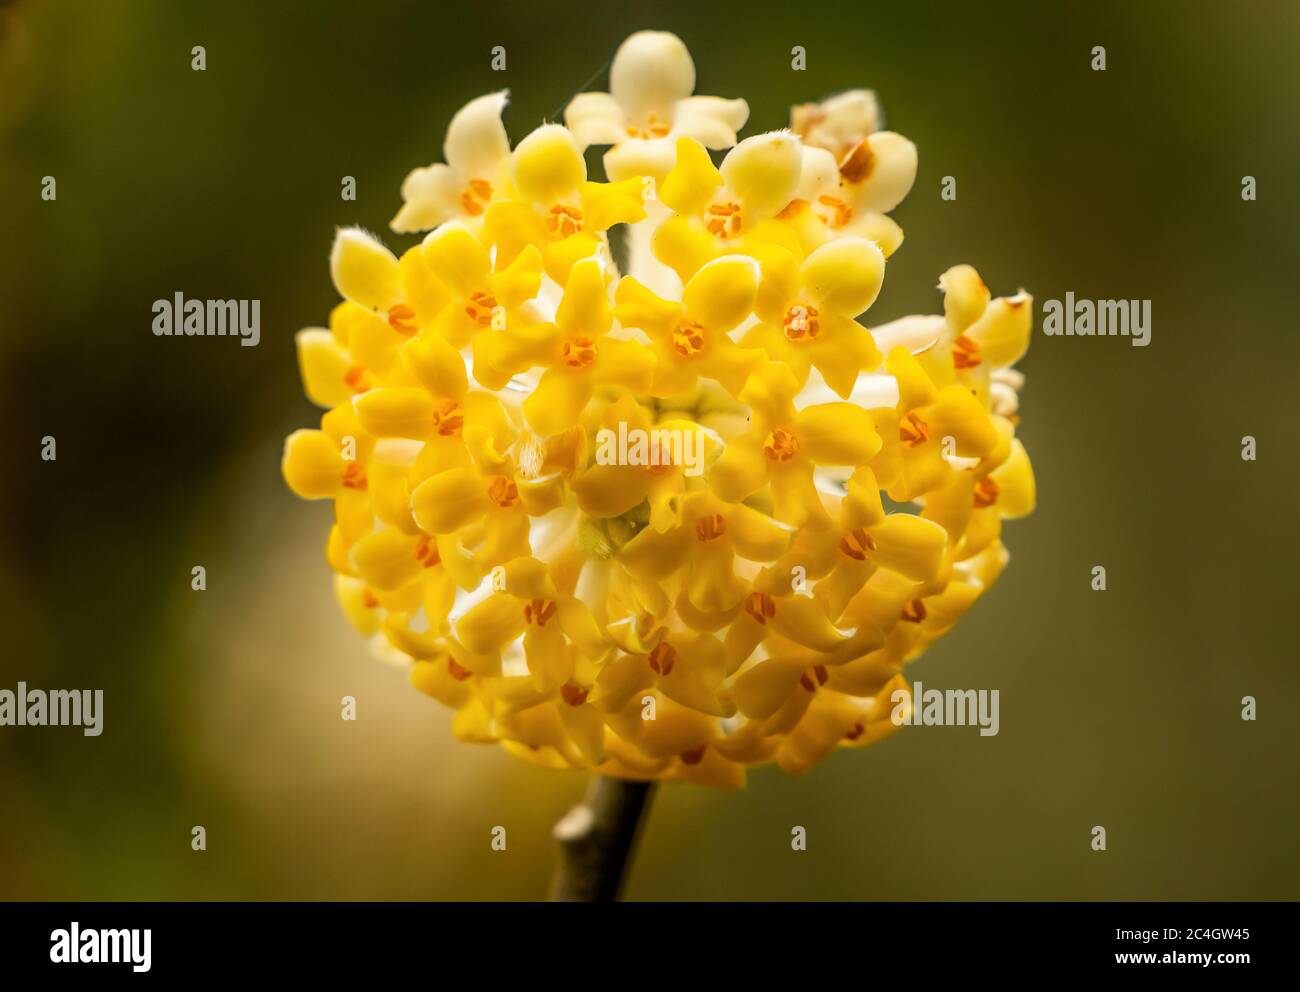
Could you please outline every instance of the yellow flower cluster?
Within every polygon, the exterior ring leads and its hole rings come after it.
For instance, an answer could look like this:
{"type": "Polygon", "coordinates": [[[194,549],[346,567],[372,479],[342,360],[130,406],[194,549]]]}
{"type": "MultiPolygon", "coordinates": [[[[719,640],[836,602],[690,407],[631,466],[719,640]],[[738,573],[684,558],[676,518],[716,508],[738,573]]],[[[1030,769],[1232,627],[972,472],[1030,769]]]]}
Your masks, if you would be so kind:
{"type": "Polygon", "coordinates": [[[870,329],[856,320],[873,304],[902,232],[888,216],[915,180],[916,147],[880,126],[873,95],[861,90],[794,109],[791,129],[736,140],[749,112],[744,101],[694,95],[695,64],[675,35],[643,31],[626,40],[612,63],[609,92],[578,95],[560,124],[541,125],[511,149],[501,121],[505,93],[475,99],[450,122],[442,162],[410,173],[393,230],[430,233],[398,258],[363,230],[340,230],[330,262],[340,296],[326,328],[302,330],[296,340],[307,395],[327,411],[318,430],[298,430],[286,440],[282,473],[295,494],[335,505],[327,552],[344,612],[381,654],[409,665],[412,684],[454,709],[456,737],[494,743],[545,766],[737,787],[756,763],[803,771],[838,746],[863,746],[890,732],[902,665],[943,634],[996,578],[1007,560],[1000,524],[1033,509],[1035,482],[1016,431],[1018,360],[1028,347],[1032,305],[1026,293],[994,299],[973,268],[959,265],[942,275],[943,315],[908,317],[870,329]],[[605,145],[606,182],[587,178],[586,146],[605,145]]]}

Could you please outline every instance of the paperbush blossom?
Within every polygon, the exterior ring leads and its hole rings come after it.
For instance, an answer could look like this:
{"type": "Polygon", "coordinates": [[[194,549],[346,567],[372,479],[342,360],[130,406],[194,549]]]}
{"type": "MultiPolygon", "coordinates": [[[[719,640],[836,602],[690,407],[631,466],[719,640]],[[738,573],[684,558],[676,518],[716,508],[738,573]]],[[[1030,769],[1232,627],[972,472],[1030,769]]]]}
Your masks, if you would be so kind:
{"type": "Polygon", "coordinates": [[[642,31],[618,49],[608,94],[579,94],[560,125],[544,123],[511,149],[501,119],[506,93],[474,99],[450,123],[442,162],[410,173],[393,230],[429,233],[399,256],[358,228],[339,231],[330,264],[341,297],[326,327],[303,330],[296,339],[307,396],[326,410],[318,429],[295,431],[286,442],[282,473],[295,494],[335,506],[326,552],[344,612],[380,655],[408,666],[413,685],[455,710],[454,733],[555,768],[590,768],[609,775],[741,786],[752,764],[802,771],[838,747],[861,747],[890,732],[902,667],[945,632],[996,579],[1007,561],[1001,524],[1033,510],[1035,480],[1016,430],[1021,376],[1013,368],[1029,343],[1032,302],[1024,292],[996,299],[969,265],[942,274],[943,314],[864,324],[903,233],[888,215],[914,182],[917,150],[903,136],[881,130],[874,96],[861,90],[795,109],[790,130],[736,139],[749,113],[744,101],[694,95],[695,65],[676,36],[642,31]],[[642,457],[596,458],[602,431],[648,438],[642,457]],[[689,472],[671,460],[672,438],[699,431],[703,465],[689,472]],[[609,182],[588,177],[583,150],[601,144],[609,182]]]}

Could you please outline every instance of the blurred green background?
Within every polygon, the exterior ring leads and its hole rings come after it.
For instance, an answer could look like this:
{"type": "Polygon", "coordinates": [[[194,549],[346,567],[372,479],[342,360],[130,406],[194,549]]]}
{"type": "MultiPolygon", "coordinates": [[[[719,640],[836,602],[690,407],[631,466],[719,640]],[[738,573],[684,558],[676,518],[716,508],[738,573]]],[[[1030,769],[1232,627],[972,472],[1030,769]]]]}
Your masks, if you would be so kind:
{"type": "Polygon", "coordinates": [[[939,310],[936,276],[954,262],[973,262],[996,293],[1152,299],[1154,342],[1143,350],[1122,339],[1034,338],[1020,428],[1038,472],[1039,511],[1005,530],[1013,561],[997,588],[909,673],[930,685],[1001,690],[1001,734],[984,740],[971,729],[910,729],[869,750],[839,753],[804,778],[761,769],[739,795],[684,786],[661,789],[627,896],[646,899],[1300,899],[1296,751],[1297,329],[1300,8],[1283,2],[1032,5],[873,3],[575,5],[73,2],[0,4],[0,412],[12,469],[0,491],[3,686],[103,687],[105,734],[0,727],[0,897],[27,899],[505,899],[541,897],[551,865],[550,826],[582,792],[583,781],[450,740],[448,714],[367,653],[336,608],[322,551],[330,508],[293,499],[278,476],[282,436],[317,417],[300,392],[291,335],[325,319],[334,300],[326,258],[336,224],[386,230],[406,170],[439,159],[447,119],[472,96],[508,85],[512,138],[553,117],[635,28],[676,30],[696,55],[701,91],[750,100],[750,133],[786,125],[789,105],[862,84],[878,90],[890,123],[921,148],[917,188],[895,215],[908,233],[870,320],[939,310]],[[262,343],[153,337],[150,303],[179,291],[196,298],[261,298],[262,343]],[[58,461],[39,461],[40,437],[57,437],[58,461]],[[1258,178],[1259,202],[1241,201],[1241,176],[1258,178]],[[1240,460],[1242,435],[1258,437],[1258,462],[1240,460]],[[192,565],[208,568],[208,592],[190,591],[192,565]],[[506,46],[508,71],[489,71],[491,46],[506,46]],[[1109,591],[1090,591],[1093,565],[1109,569],[1109,591]],[[358,721],[339,720],[343,694],[358,698],[358,721]],[[1258,722],[1239,719],[1244,694],[1259,699],[1258,722]],[[340,201],[341,176],[358,178],[357,202],[340,201]],[[1109,851],[1090,850],[1090,828],[1107,827],[1109,851]],[[190,851],[192,825],[207,827],[208,851],[190,851]],[[808,829],[807,853],[790,851],[793,825],[808,829]],[[207,47],[207,71],[190,70],[191,46],[207,47]],[[1107,46],[1108,70],[1090,70],[1092,46],[1107,46]],[[942,176],[957,177],[958,200],[940,201],[942,176]],[[58,201],[40,200],[43,175],[57,177],[58,201]],[[489,849],[495,825],[508,828],[508,852],[489,849]],[[790,70],[791,46],[806,46],[807,71],[790,70]]]}

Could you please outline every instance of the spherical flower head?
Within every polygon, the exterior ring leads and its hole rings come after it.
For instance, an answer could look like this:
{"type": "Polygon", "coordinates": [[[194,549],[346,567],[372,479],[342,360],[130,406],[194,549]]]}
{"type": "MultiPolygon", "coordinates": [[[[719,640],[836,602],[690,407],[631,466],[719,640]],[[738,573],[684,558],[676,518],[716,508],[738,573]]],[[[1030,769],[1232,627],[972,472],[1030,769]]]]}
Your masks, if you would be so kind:
{"type": "Polygon", "coordinates": [[[460,741],[491,743],[546,767],[737,788],[754,765],[802,772],[838,748],[862,747],[894,731],[910,705],[903,669],[952,626],[1006,567],[1001,524],[1033,511],[1036,488],[1027,453],[1016,434],[1033,302],[1024,291],[996,298],[970,265],[941,275],[942,313],[866,323],[903,232],[889,216],[915,180],[916,146],[881,128],[875,95],[856,90],[793,110],[792,129],[737,138],[749,114],[745,101],[695,96],[696,65],[678,37],[655,31],[635,33],[614,54],[608,92],[576,96],[560,124],[541,124],[511,148],[502,119],[505,92],[473,99],[450,122],[441,162],[411,172],[392,230],[427,235],[398,254],[359,227],[338,231],[329,270],[341,298],[324,327],[306,327],[295,339],[305,392],[324,411],[318,428],[295,431],[284,444],[283,477],[296,495],[333,504],[325,552],[343,614],[381,658],[406,666],[413,686],[454,710],[453,732],[460,741]],[[583,149],[604,144],[606,180],[588,175],[583,149]],[[626,231],[627,265],[616,265],[609,231],[626,231]]]}

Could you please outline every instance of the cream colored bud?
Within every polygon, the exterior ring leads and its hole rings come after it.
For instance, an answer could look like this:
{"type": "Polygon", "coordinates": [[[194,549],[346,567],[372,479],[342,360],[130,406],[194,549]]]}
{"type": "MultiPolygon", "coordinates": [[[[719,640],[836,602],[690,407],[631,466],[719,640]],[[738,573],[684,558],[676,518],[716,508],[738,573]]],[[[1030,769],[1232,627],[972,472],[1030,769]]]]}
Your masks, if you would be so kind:
{"type": "Polygon", "coordinates": [[[671,114],[673,105],[693,92],[696,78],[695,67],[689,52],[680,38],[670,32],[642,31],[630,36],[616,52],[610,71],[610,92],[633,120],[642,123],[652,114],[664,120],[671,114]]]}

